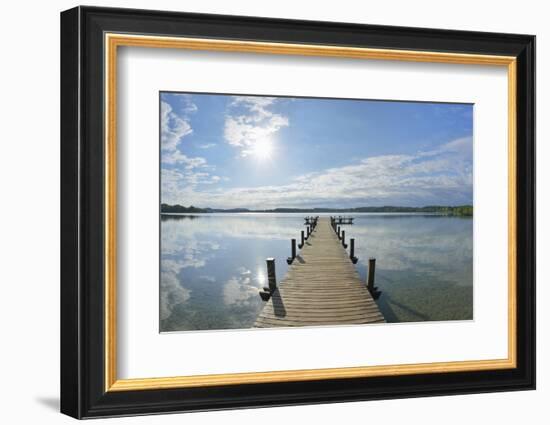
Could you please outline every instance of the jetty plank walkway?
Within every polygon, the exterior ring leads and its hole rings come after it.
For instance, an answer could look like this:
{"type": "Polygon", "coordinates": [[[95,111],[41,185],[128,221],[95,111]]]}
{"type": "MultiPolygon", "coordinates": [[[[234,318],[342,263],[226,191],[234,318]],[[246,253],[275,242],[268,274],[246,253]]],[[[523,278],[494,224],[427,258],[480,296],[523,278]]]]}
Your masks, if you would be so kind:
{"type": "Polygon", "coordinates": [[[366,286],[361,280],[347,253],[330,224],[330,218],[320,218],[316,227],[289,268],[286,276],[272,293],[256,320],[254,327],[282,327],[324,325],[381,323],[385,322],[384,318],[366,286]]]}

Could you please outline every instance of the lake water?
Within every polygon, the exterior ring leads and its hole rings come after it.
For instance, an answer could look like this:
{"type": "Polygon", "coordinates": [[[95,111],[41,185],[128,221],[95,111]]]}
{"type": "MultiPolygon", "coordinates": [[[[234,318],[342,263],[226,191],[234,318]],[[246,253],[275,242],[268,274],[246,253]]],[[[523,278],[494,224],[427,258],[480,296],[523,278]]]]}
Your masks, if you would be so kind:
{"type": "MultiPolygon", "coordinates": [[[[290,255],[290,238],[299,240],[300,230],[304,229],[304,214],[252,214],[202,214],[161,217],[161,284],[160,315],[161,331],[174,331],[251,328],[263,304],[257,292],[267,284],[265,259],[272,256],[276,259],[277,282],[284,278],[287,270],[286,258],[290,255]]],[[[409,214],[352,214],[355,219],[353,226],[341,226],[346,232],[346,239],[355,238],[356,252],[359,261],[356,266],[361,278],[365,280],[369,257],[376,257],[376,285],[383,292],[377,302],[387,322],[458,320],[465,320],[473,318],[472,251],[472,218],[409,214]]]]}

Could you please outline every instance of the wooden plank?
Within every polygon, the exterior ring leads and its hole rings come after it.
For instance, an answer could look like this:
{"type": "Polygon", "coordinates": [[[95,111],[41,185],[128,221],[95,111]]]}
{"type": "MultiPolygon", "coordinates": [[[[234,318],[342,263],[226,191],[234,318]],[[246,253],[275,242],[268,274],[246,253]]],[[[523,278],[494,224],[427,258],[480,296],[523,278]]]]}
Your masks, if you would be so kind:
{"type": "Polygon", "coordinates": [[[260,313],[254,327],[283,327],[379,323],[385,323],[383,315],[359,276],[340,240],[331,227],[329,218],[319,218],[317,225],[290,267],[286,275],[260,313]]]}
{"type": "MultiPolygon", "coordinates": [[[[380,318],[380,315],[378,311],[368,313],[364,312],[350,312],[342,313],[336,318],[332,312],[310,312],[294,315],[290,315],[288,314],[284,316],[284,321],[306,321],[310,322],[327,321],[342,321],[347,322],[348,320],[363,319],[367,320],[371,319],[375,320],[380,318]]],[[[276,314],[264,312],[261,319],[274,320],[279,320],[281,317],[276,314]]]]}

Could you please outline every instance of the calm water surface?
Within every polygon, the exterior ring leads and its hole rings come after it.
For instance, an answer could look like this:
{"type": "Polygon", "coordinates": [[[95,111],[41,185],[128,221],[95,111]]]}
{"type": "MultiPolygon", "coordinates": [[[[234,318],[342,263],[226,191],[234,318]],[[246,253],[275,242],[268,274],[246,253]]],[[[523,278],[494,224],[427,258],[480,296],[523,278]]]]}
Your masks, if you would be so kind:
{"type": "MultiPolygon", "coordinates": [[[[290,254],[290,238],[299,239],[300,230],[304,229],[304,214],[252,214],[204,214],[161,217],[161,290],[160,309],[161,331],[201,330],[247,328],[252,326],[263,304],[258,294],[259,289],[267,284],[265,259],[273,256],[276,260],[277,281],[281,282],[287,271],[286,259],[290,254]]],[[[472,255],[472,218],[425,215],[375,214],[353,214],[355,221],[353,226],[342,226],[346,231],[346,239],[354,236],[358,261],[356,268],[364,281],[369,257],[376,257],[376,285],[383,291],[377,303],[388,322],[473,319],[472,255]]]]}

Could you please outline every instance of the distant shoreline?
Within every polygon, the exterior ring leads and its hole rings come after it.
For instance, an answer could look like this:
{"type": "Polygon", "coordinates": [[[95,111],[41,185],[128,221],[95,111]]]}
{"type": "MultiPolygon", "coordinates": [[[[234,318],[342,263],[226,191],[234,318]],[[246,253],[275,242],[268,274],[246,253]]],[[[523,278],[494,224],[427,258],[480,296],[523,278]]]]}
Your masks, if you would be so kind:
{"type": "Polygon", "coordinates": [[[307,214],[326,213],[343,214],[366,213],[424,213],[453,216],[473,216],[473,205],[444,206],[436,205],[434,206],[413,207],[393,206],[371,207],[361,207],[346,209],[322,208],[303,209],[297,208],[281,208],[257,210],[242,208],[225,209],[199,208],[193,206],[187,207],[177,204],[175,205],[161,204],[161,214],[189,214],[202,213],[206,214],[211,213],[300,213],[307,214]]]}

